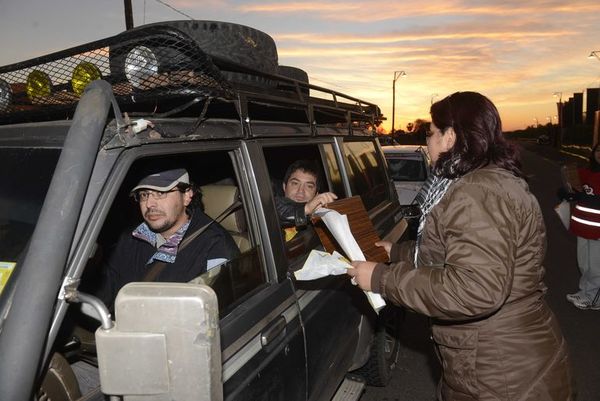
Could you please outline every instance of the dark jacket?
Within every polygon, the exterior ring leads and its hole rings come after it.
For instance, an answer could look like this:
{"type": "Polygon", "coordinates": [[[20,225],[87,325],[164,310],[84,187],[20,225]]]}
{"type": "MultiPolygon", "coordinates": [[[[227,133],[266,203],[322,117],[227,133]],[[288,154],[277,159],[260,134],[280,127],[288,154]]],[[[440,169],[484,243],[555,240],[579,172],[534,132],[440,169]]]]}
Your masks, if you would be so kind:
{"type": "Polygon", "coordinates": [[[393,249],[393,257],[400,262],[389,266],[377,265],[372,277],[372,288],[389,300],[431,317],[433,337],[444,370],[438,397],[442,400],[476,400],[563,401],[572,400],[572,386],[566,344],[556,319],[543,298],[547,289],[542,280],[544,273],[543,262],[546,250],[545,226],[537,200],[529,191],[526,183],[505,170],[491,166],[468,173],[454,184],[427,217],[419,249],[417,268],[413,264],[414,242],[393,249]]]}
{"type": "MultiPolygon", "coordinates": [[[[182,250],[178,252],[174,263],[168,263],[154,281],[165,282],[187,282],[207,271],[207,260],[222,258],[231,260],[239,254],[239,250],[228,232],[218,223],[214,222],[182,250]]],[[[128,282],[142,281],[152,264],[147,264],[151,256],[156,252],[156,248],[147,242],[132,236],[132,232],[128,231],[122,234],[118,242],[110,256],[104,270],[103,284],[99,296],[106,304],[112,304],[119,290],[128,282]]],[[[211,220],[208,216],[199,210],[195,210],[182,241],[211,220]]]]}
{"type": "Polygon", "coordinates": [[[308,225],[308,219],[304,211],[305,203],[300,203],[288,198],[284,196],[275,196],[275,206],[282,226],[287,227],[297,227],[301,228],[308,225]]]}

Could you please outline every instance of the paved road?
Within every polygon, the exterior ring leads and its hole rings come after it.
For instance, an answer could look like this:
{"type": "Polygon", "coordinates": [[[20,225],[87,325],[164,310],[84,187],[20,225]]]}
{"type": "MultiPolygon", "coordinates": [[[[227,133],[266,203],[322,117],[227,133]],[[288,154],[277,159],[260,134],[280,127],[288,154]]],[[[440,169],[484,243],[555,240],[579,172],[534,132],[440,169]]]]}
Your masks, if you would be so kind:
{"type": "MultiPolygon", "coordinates": [[[[552,209],[557,202],[555,193],[560,184],[559,162],[570,161],[549,147],[532,144],[522,144],[531,152],[523,148],[522,157],[525,172],[529,178],[530,188],[540,202],[546,224],[548,240],[548,249],[545,262],[546,272],[545,281],[549,288],[547,300],[559,320],[570,349],[574,375],[578,392],[578,401],[600,401],[600,311],[580,311],[565,301],[565,295],[576,290],[579,276],[576,263],[576,239],[564,229],[552,209]]],[[[403,344],[398,365],[394,373],[390,384],[385,388],[368,387],[360,401],[434,401],[436,384],[439,377],[439,366],[432,349],[427,319],[419,315],[408,313],[401,339],[403,344]]]]}

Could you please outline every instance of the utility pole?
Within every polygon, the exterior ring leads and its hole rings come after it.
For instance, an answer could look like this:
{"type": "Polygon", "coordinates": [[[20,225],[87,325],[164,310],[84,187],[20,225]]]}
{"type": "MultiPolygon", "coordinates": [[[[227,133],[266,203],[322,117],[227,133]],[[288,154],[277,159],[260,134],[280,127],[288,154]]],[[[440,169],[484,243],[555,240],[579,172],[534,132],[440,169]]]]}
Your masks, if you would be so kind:
{"type": "Polygon", "coordinates": [[[392,102],[392,123],[391,132],[392,136],[394,134],[395,126],[395,91],[396,81],[399,79],[397,78],[406,77],[406,75],[405,71],[394,71],[393,83],[392,102]]]}
{"type": "Polygon", "coordinates": [[[134,27],[133,23],[132,6],[131,0],[124,0],[125,21],[126,26],[126,30],[130,30],[134,27]]]}

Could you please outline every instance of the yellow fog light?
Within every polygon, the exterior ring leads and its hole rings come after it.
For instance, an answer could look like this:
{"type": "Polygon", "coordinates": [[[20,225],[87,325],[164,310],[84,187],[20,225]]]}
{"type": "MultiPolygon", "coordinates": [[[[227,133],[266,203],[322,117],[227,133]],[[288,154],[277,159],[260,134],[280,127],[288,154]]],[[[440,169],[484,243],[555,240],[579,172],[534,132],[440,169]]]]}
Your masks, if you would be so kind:
{"type": "Polygon", "coordinates": [[[96,80],[103,78],[102,77],[100,70],[93,64],[89,62],[82,62],[74,69],[71,82],[74,93],[80,96],[89,82],[96,80]]]}
{"type": "Polygon", "coordinates": [[[27,96],[32,100],[36,98],[49,96],[51,92],[52,83],[50,78],[47,73],[43,72],[39,70],[34,70],[29,74],[27,78],[26,85],[27,96]]]}
{"type": "Polygon", "coordinates": [[[0,112],[7,112],[12,101],[12,91],[10,85],[5,81],[0,79],[0,112]]]}

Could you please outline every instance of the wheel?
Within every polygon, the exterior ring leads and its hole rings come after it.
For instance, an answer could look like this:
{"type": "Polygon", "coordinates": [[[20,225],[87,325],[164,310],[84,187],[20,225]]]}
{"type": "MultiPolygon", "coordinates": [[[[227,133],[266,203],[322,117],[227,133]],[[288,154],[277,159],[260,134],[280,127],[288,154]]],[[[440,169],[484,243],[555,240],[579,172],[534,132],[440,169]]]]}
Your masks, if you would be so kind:
{"type": "Polygon", "coordinates": [[[180,20],[161,23],[156,25],[167,25],[180,30],[195,40],[203,51],[212,57],[216,57],[260,71],[275,75],[278,70],[278,57],[275,42],[269,35],[253,28],[228,22],[180,20]]]}
{"type": "Polygon", "coordinates": [[[37,395],[39,400],[62,401],[75,401],[81,397],[79,386],[75,374],[67,361],[60,353],[54,353],[50,362],[47,370],[37,395]]]}
{"type": "Polygon", "coordinates": [[[386,386],[390,379],[393,369],[395,368],[400,348],[398,337],[399,332],[405,313],[403,309],[392,305],[388,305],[381,310],[378,320],[377,327],[371,346],[371,354],[366,364],[355,372],[366,379],[367,385],[376,386],[386,386]]]}
{"type": "MultiPolygon", "coordinates": [[[[247,26],[224,22],[212,21],[182,20],[178,21],[168,21],[144,25],[134,29],[145,29],[149,27],[166,26],[174,28],[186,34],[195,41],[203,52],[212,57],[223,60],[227,63],[237,64],[244,67],[271,74],[277,74],[278,68],[278,57],[275,42],[270,36],[263,32],[247,26]]],[[[221,68],[222,75],[228,80],[236,82],[273,86],[274,82],[263,77],[236,71],[228,71],[226,66],[221,68]]],[[[110,68],[113,73],[119,73],[123,68],[124,58],[130,49],[126,46],[126,48],[117,48],[110,56],[110,68]]],[[[168,55],[161,58],[169,58],[168,55]]]]}
{"type": "MultiPolygon", "coordinates": [[[[309,78],[307,73],[302,69],[290,66],[284,66],[280,65],[278,68],[278,74],[282,76],[306,83],[309,83],[309,78]]],[[[281,82],[278,89],[295,92],[296,90],[295,85],[281,82]]],[[[305,95],[309,95],[309,88],[300,87],[300,91],[305,95]]]]}

